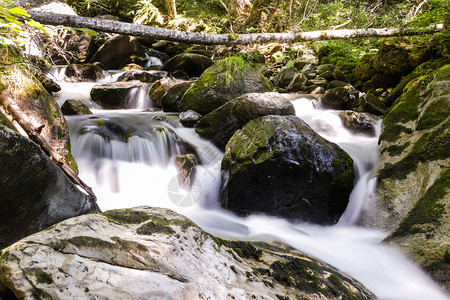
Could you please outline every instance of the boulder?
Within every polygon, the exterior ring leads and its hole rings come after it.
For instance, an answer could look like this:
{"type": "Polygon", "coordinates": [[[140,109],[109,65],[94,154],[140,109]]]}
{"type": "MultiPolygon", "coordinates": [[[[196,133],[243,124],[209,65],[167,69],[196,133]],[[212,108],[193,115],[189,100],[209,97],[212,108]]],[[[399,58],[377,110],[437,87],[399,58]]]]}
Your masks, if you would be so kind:
{"type": "Polygon", "coordinates": [[[188,111],[180,113],[179,118],[182,125],[186,127],[194,127],[194,126],[202,117],[200,114],[194,111],[190,110],[188,110],[188,111]]]}
{"type": "Polygon", "coordinates": [[[385,39],[381,45],[378,51],[373,60],[373,66],[375,70],[382,73],[390,75],[404,75],[409,72],[413,69],[409,57],[413,46],[406,44],[405,41],[398,38],[392,38],[390,39],[385,39]]]}
{"type": "Polygon", "coordinates": [[[38,78],[47,92],[51,94],[54,93],[59,92],[61,89],[60,85],[58,84],[53,80],[47,77],[38,77],[38,78]]]}
{"type": "Polygon", "coordinates": [[[292,103],[281,95],[281,94],[273,92],[268,92],[266,93],[251,93],[245,94],[235,99],[231,112],[239,120],[242,125],[244,125],[249,121],[256,118],[268,115],[295,115],[295,109],[292,103]]]}
{"type": "Polygon", "coordinates": [[[184,52],[187,53],[199,54],[207,57],[210,58],[215,54],[214,49],[212,46],[200,45],[195,45],[186,49],[184,52]]]}
{"type": "Polygon", "coordinates": [[[334,79],[334,80],[338,80],[344,82],[348,82],[348,79],[344,72],[338,69],[335,69],[332,74],[334,79]]]}
{"type": "Polygon", "coordinates": [[[378,72],[374,69],[373,65],[373,61],[375,57],[375,55],[371,54],[366,54],[361,57],[361,58],[356,66],[354,73],[355,73],[355,77],[359,80],[364,81],[366,81],[373,77],[378,72]]]}
{"type": "Polygon", "coordinates": [[[147,88],[145,84],[138,81],[129,81],[125,82],[104,83],[95,85],[91,90],[90,95],[91,99],[98,104],[107,109],[118,109],[123,108],[127,106],[128,102],[127,96],[134,90],[139,89],[145,89],[147,88]]]}
{"type": "Polygon", "coordinates": [[[283,68],[277,76],[273,78],[273,81],[276,86],[282,88],[286,88],[294,78],[297,73],[299,73],[297,69],[294,67],[289,67],[287,68],[283,68]]]}
{"type": "Polygon", "coordinates": [[[185,81],[174,85],[168,89],[166,93],[161,97],[161,105],[164,112],[178,112],[178,104],[181,99],[185,93],[195,82],[196,81],[185,81]]]}
{"type": "Polygon", "coordinates": [[[165,63],[163,70],[173,73],[177,71],[186,73],[189,77],[197,77],[201,75],[205,70],[213,64],[212,60],[210,58],[203,55],[191,53],[183,53],[175,56],[165,63]]]}
{"type": "Polygon", "coordinates": [[[65,219],[91,212],[97,211],[97,206],[94,200],[87,196],[76,187],[59,167],[33,142],[20,134],[0,125],[0,188],[1,194],[0,199],[0,249],[1,249],[26,236],[46,228],[65,219]]]}
{"type": "Polygon", "coordinates": [[[223,150],[225,149],[225,146],[236,130],[237,130],[241,127],[241,123],[239,121],[232,113],[232,108],[235,100],[231,100],[213,111],[202,117],[194,127],[197,134],[201,137],[209,140],[215,144],[219,148],[223,150]]]}
{"type": "Polygon", "coordinates": [[[381,73],[377,74],[375,74],[371,79],[363,84],[362,89],[363,92],[367,92],[370,90],[374,90],[380,88],[384,88],[394,87],[398,84],[400,80],[400,76],[398,75],[389,75],[381,73]]]}
{"type": "Polygon", "coordinates": [[[163,71],[149,71],[135,70],[131,70],[124,73],[118,77],[117,81],[132,81],[136,80],[147,83],[154,83],[154,82],[163,78],[167,77],[167,72],[163,71]]]}
{"type": "Polygon", "coordinates": [[[268,244],[223,240],[205,232],[185,217],[167,209],[142,207],[138,208],[108,211],[103,214],[91,214],[64,221],[45,231],[26,238],[1,252],[0,261],[0,288],[7,288],[19,298],[34,299],[38,294],[40,298],[73,299],[284,299],[353,299],[375,299],[374,295],[355,280],[341,273],[331,266],[282,244],[274,246],[268,244]]]}
{"type": "Polygon", "coordinates": [[[179,111],[194,110],[203,115],[207,114],[231,100],[246,93],[261,92],[265,92],[272,91],[272,86],[263,76],[260,72],[250,66],[244,61],[242,57],[229,57],[218,62],[206,70],[197,81],[184,95],[178,105],[179,111]]]}
{"type": "MultiPolygon", "coordinates": [[[[183,82],[183,81],[169,77],[165,77],[155,82],[154,83],[150,89],[149,93],[149,97],[152,102],[158,107],[162,107],[162,98],[166,93],[169,89],[183,82]]],[[[173,100],[173,98],[168,101],[173,100]]]]}
{"type": "Polygon", "coordinates": [[[355,133],[360,133],[365,134],[371,136],[375,136],[376,132],[375,131],[375,127],[376,119],[366,114],[353,111],[344,111],[339,113],[339,117],[340,117],[342,121],[344,126],[352,132],[355,133]]]}
{"type": "Polygon", "coordinates": [[[93,64],[70,64],[65,71],[65,76],[68,81],[73,82],[96,81],[105,78],[108,74],[98,66],[93,64]]]}
{"type": "Polygon", "coordinates": [[[352,108],[354,110],[358,112],[365,112],[377,115],[384,115],[386,112],[386,107],[384,103],[377,97],[370,93],[368,93],[359,98],[358,100],[353,103],[352,108]]]}
{"type": "Polygon", "coordinates": [[[293,78],[289,84],[286,88],[287,91],[290,92],[295,92],[302,91],[304,87],[307,80],[306,76],[305,76],[301,73],[297,73],[293,78]]]}
{"type": "Polygon", "coordinates": [[[144,65],[147,60],[145,56],[144,49],[135,37],[120,35],[116,35],[107,41],[102,45],[94,55],[90,61],[91,63],[95,62],[99,62],[103,64],[107,69],[119,69],[126,65],[130,63],[135,63],[139,65],[144,65]]]}
{"type": "Polygon", "coordinates": [[[340,110],[350,109],[354,101],[357,99],[356,94],[359,94],[354,88],[349,85],[342,87],[338,87],[326,90],[321,100],[321,105],[325,108],[340,110]]]}
{"type": "Polygon", "coordinates": [[[180,185],[186,188],[190,188],[191,187],[191,183],[193,182],[195,178],[196,166],[197,166],[199,162],[197,157],[193,154],[185,154],[187,155],[177,156],[175,159],[175,163],[178,169],[178,182],[182,184],[180,185]]]}
{"type": "Polygon", "coordinates": [[[81,101],[79,100],[69,99],[65,101],[61,107],[61,111],[62,111],[64,115],[87,115],[92,114],[88,106],[81,101]]]}
{"type": "Polygon", "coordinates": [[[325,88],[327,87],[328,83],[328,81],[324,78],[320,76],[318,76],[313,79],[309,79],[306,83],[307,86],[319,86],[325,88]]]}
{"type": "Polygon", "coordinates": [[[304,74],[307,78],[308,79],[312,79],[316,77],[317,75],[315,71],[315,68],[313,64],[307,64],[302,68],[301,73],[304,74]]]}
{"type": "Polygon", "coordinates": [[[450,285],[448,255],[449,245],[448,232],[449,234],[450,202],[449,192],[450,174],[449,168],[450,162],[449,154],[450,144],[450,66],[446,65],[428,74],[415,78],[407,84],[401,96],[397,99],[384,119],[380,139],[381,157],[378,170],[377,203],[378,215],[365,215],[367,223],[374,224],[390,233],[387,241],[400,247],[421,266],[441,285],[448,289],[450,285]]]}
{"type": "Polygon", "coordinates": [[[294,116],[266,116],[249,121],[243,128],[235,133],[226,146],[225,155],[222,162],[222,182],[220,194],[220,200],[223,207],[241,215],[248,215],[252,213],[262,213],[297,220],[320,224],[335,224],[347,206],[354,179],[353,161],[339,146],[322,138],[300,119],[294,116]]]}

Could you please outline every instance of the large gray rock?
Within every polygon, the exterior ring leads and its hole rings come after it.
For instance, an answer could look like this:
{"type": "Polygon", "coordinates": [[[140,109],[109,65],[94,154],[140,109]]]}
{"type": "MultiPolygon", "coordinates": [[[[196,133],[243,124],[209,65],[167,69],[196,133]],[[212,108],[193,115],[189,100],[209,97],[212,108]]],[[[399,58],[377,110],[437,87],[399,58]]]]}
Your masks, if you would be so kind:
{"type": "Polygon", "coordinates": [[[352,159],[338,146],[322,138],[300,119],[294,116],[277,116],[271,115],[252,120],[235,133],[227,145],[222,163],[222,182],[220,200],[223,207],[233,211],[240,215],[246,215],[259,212],[287,218],[322,224],[332,224],[336,223],[348,204],[349,195],[353,188],[354,175],[352,159]]]}
{"type": "Polygon", "coordinates": [[[179,111],[193,110],[205,115],[211,112],[231,100],[246,93],[261,92],[265,92],[272,91],[272,87],[268,80],[264,78],[262,74],[257,70],[248,65],[241,57],[229,57],[218,62],[203,73],[197,81],[184,95],[178,105],[179,111]]]}
{"type": "Polygon", "coordinates": [[[378,171],[377,202],[378,214],[366,214],[366,223],[375,224],[390,233],[388,241],[399,246],[433,276],[435,280],[447,289],[450,289],[449,263],[448,256],[450,244],[449,238],[450,226],[450,198],[449,194],[450,172],[450,160],[449,156],[450,142],[450,69],[447,65],[437,70],[412,80],[405,88],[402,95],[397,99],[384,119],[380,142],[381,158],[378,171]]]}
{"type": "Polygon", "coordinates": [[[92,113],[87,105],[82,102],[83,101],[73,99],[69,99],[65,101],[61,107],[61,109],[64,115],[81,115],[92,114],[92,113]]]}
{"type": "Polygon", "coordinates": [[[120,82],[97,84],[91,89],[90,96],[92,100],[100,105],[104,108],[109,109],[116,109],[123,108],[127,106],[127,100],[132,100],[127,98],[131,91],[138,89],[147,89],[147,86],[143,83],[139,81],[127,81],[125,82],[120,82]]]}
{"type": "Polygon", "coordinates": [[[206,233],[188,219],[167,209],[142,207],[133,209],[107,211],[103,215],[95,214],[82,216],[65,221],[45,231],[26,238],[1,252],[0,261],[0,288],[7,286],[17,297],[28,299],[37,298],[70,299],[279,299],[352,299],[375,299],[372,294],[364,289],[357,281],[341,273],[330,266],[301,252],[289,250],[287,246],[280,244],[275,248],[267,244],[223,240],[206,233]]]}
{"type": "Polygon", "coordinates": [[[19,134],[0,125],[0,249],[1,249],[28,235],[44,229],[62,220],[83,214],[96,211],[97,207],[95,202],[75,187],[65,174],[35,143],[19,134]]]}
{"type": "Polygon", "coordinates": [[[65,71],[65,75],[68,81],[75,82],[92,81],[96,81],[105,78],[108,74],[98,66],[91,64],[70,64],[65,71]]]}
{"type": "Polygon", "coordinates": [[[203,55],[191,53],[182,53],[175,56],[165,63],[163,70],[173,73],[177,71],[186,73],[189,77],[197,77],[201,75],[205,70],[213,64],[212,60],[210,58],[203,55]]]}
{"type": "Polygon", "coordinates": [[[268,115],[295,115],[295,109],[292,103],[281,95],[281,94],[273,92],[269,92],[267,93],[251,93],[245,94],[235,99],[232,109],[232,113],[240,122],[243,125],[249,121],[256,118],[268,115]]]}
{"type": "Polygon", "coordinates": [[[135,63],[139,65],[144,65],[147,60],[145,56],[144,48],[135,37],[120,35],[116,35],[103,44],[94,55],[91,60],[90,63],[98,62],[102,63],[107,69],[119,69],[124,66],[130,63],[135,63]]]}

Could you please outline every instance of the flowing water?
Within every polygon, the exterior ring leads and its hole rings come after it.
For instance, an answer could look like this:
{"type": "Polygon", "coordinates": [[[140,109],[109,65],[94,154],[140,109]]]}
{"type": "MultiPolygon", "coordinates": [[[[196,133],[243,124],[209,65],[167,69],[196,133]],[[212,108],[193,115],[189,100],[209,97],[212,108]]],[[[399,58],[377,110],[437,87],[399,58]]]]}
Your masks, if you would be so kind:
{"type": "MultiPolygon", "coordinates": [[[[98,203],[102,210],[132,207],[146,205],[170,208],[190,218],[206,231],[223,238],[259,241],[280,241],[329,263],[360,281],[380,299],[449,299],[446,295],[414,264],[399,251],[381,243],[386,233],[354,225],[362,211],[370,209],[370,201],[375,182],[368,176],[378,157],[377,138],[353,134],[344,128],[336,111],[316,109],[320,104],[307,98],[292,99],[298,115],[322,136],[339,145],[353,157],[358,180],[353,191],[346,211],[336,226],[321,226],[302,223],[293,223],[279,218],[261,215],[253,215],[245,218],[239,217],[220,208],[217,198],[220,185],[220,162],[224,154],[210,143],[198,137],[193,129],[183,128],[174,114],[149,111],[133,109],[113,110],[102,110],[89,99],[89,91],[95,83],[65,83],[61,75],[62,69],[54,73],[63,89],[58,95],[60,105],[66,99],[80,99],[93,109],[94,115],[68,117],[72,142],[72,150],[80,168],[80,176],[94,191],[98,198],[98,203]],[[174,160],[177,155],[183,154],[187,144],[194,149],[202,164],[197,167],[196,175],[190,192],[179,186],[174,160]]],[[[145,93],[137,92],[132,97],[135,102],[149,106],[145,93]]],[[[103,81],[114,81],[119,74],[114,74],[103,81]]],[[[377,137],[381,126],[379,121],[377,127],[377,137]]]]}

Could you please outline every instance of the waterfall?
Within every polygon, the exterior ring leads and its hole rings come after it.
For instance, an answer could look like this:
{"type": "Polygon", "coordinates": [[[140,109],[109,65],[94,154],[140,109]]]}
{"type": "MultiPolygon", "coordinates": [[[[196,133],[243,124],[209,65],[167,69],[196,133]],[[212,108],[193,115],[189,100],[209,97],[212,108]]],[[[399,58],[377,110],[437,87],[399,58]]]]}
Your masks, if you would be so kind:
{"type": "MultiPolygon", "coordinates": [[[[441,290],[435,286],[425,273],[396,249],[381,243],[387,233],[356,226],[355,222],[370,200],[374,184],[369,175],[378,158],[377,142],[381,121],[376,126],[377,136],[371,137],[361,134],[353,134],[343,127],[336,111],[317,109],[313,100],[302,98],[292,100],[298,115],[323,137],[341,146],[354,160],[357,179],[348,207],[336,226],[324,226],[289,222],[280,218],[261,215],[253,215],[245,218],[237,216],[219,207],[217,198],[220,185],[220,165],[223,154],[213,144],[198,137],[193,129],[183,128],[172,114],[132,110],[113,111],[95,110],[92,116],[68,116],[74,156],[79,165],[80,177],[96,192],[99,206],[104,210],[146,205],[170,208],[189,217],[206,231],[223,238],[259,241],[280,241],[329,263],[360,281],[380,299],[448,299],[441,290]],[[191,190],[186,190],[178,184],[175,157],[183,153],[183,143],[193,148],[200,161],[191,190]]],[[[89,103],[89,89],[87,84],[82,88],[87,88],[79,98],[89,103]]],[[[81,87],[77,84],[61,83],[66,88],[72,89],[71,85],[77,85],[76,89],[81,93],[81,87]]]]}

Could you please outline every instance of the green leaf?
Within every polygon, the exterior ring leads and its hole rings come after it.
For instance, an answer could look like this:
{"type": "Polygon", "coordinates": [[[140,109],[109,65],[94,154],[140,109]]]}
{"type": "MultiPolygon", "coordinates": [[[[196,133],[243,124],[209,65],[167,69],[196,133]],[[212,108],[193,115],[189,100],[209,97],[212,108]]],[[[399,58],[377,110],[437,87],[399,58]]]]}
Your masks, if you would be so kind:
{"type": "Polygon", "coordinates": [[[75,28],[73,29],[81,31],[92,36],[97,36],[97,32],[91,29],[87,28],[75,28]]]}
{"type": "Polygon", "coordinates": [[[33,20],[28,20],[30,21],[26,21],[26,24],[29,26],[40,30],[46,34],[49,34],[47,30],[44,28],[42,24],[33,20]]]}
{"type": "Polygon", "coordinates": [[[19,15],[29,17],[31,16],[24,10],[20,8],[16,7],[9,9],[9,12],[14,15],[19,15]]]}

